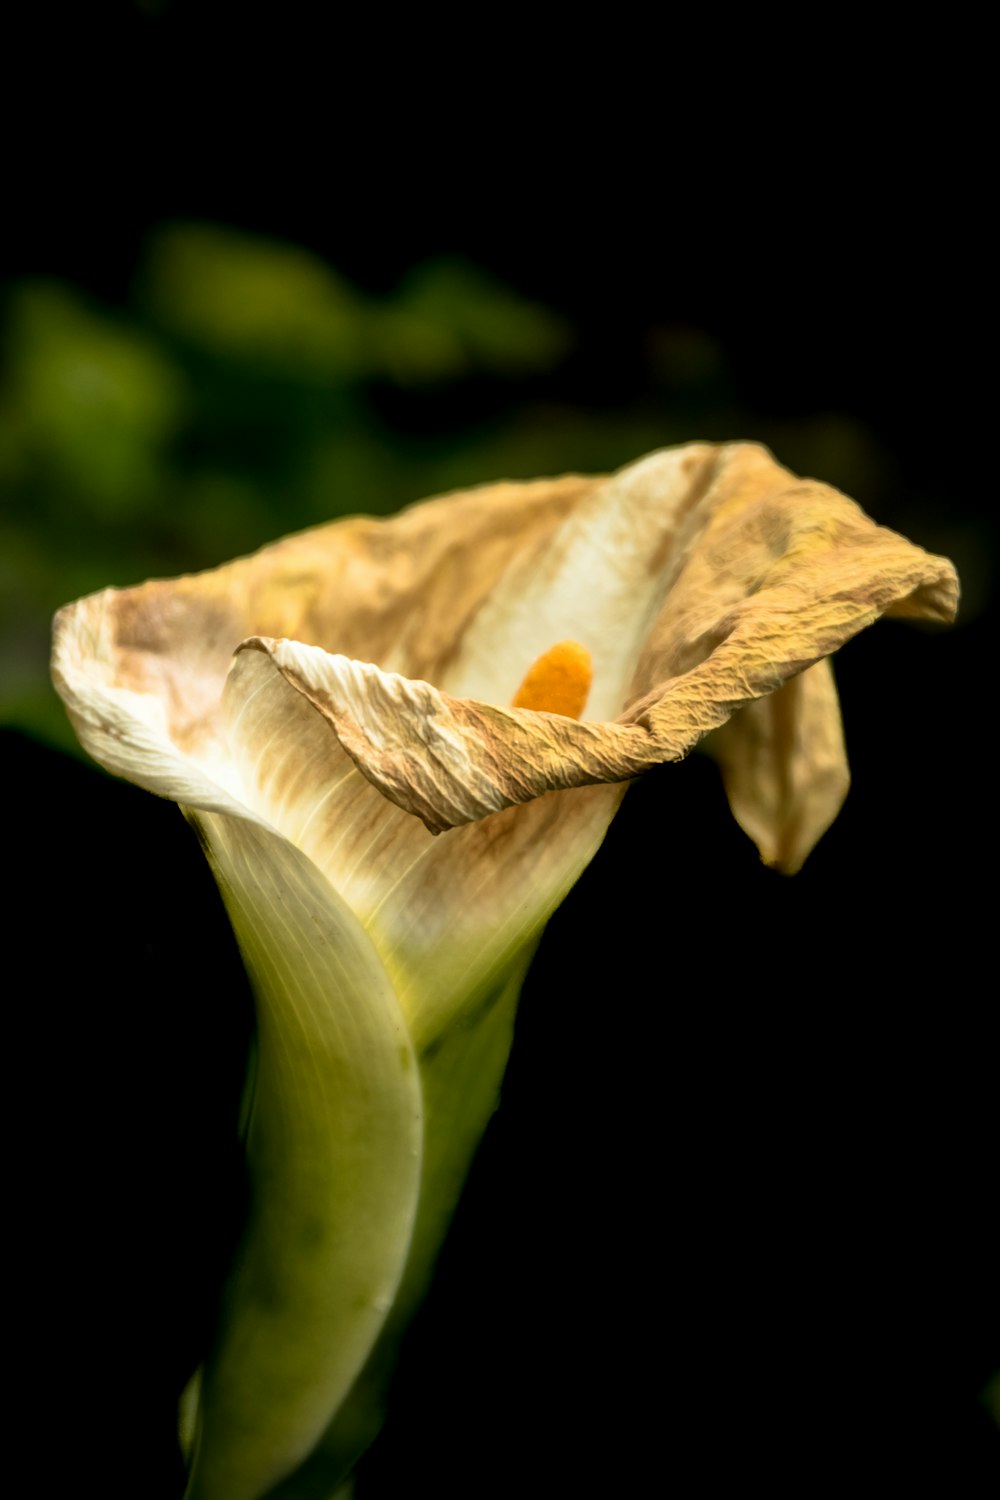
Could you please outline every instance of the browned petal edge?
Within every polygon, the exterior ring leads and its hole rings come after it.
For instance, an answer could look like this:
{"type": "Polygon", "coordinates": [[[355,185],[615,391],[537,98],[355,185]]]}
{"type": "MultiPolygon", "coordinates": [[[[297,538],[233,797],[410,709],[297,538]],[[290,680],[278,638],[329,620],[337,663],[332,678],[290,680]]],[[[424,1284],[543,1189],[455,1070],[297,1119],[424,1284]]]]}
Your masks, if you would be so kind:
{"type": "Polygon", "coordinates": [[[202,572],[101,591],[61,608],[54,620],[52,674],[85,746],[104,765],[145,785],[139,766],[148,737],[137,721],[137,756],[115,753],[129,738],[127,694],[143,695],[162,704],[166,741],[183,758],[225,753],[218,705],[234,650],[246,636],[289,637],[376,662],[392,655],[412,676],[440,676],[461,638],[462,631],[514,553],[540,547],[569,511],[602,481],[595,477],[569,475],[550,479],[485,484],[416,503],[389,517],[345,517],[272,542],[257,552],[202,572]]]}
{"type": "Polygon", "coordinates": [[[665,675],[615,722],[578,721],[453,697],[430,686],[336,656],[318,666],[291,642],[250,637],[240,648],[266,652],[289,683],[321,713],[361,772],[387,797],[438,833],[555,790],[631,778],[654,764],[678,760],[745,705],[770,694],[832,652],[884,612],[950,620],[957,603],[957,581],[951,564],[874,525],[853,502],[822,485],[795,483],[771,460],[770,486],[740,507],[720,505],[678,572],[650,638],[646,657],[663,669],[675,661],[680,670],[665,675]],[[716,605],[712,559],[719,551],[730,560],[721,601],[716,605]],[[747,563],[734,591],[732,558],[747,563]],[[739,548],[742,533],[748,533],[754,547],[739,548]]]}
{"type": "Polygon", "coordinates": [[[252,637],[237,649],[262,651],[289,684],[319,711],[361,772],[388,799],[421,819],[432,833],[440,833],[525,802],[554,789],[626,779],[648,764],[639,757],[622,770],[629,753],[624,742],[632,738],[642,748],[646,737],[623,726],[582,723],[546,713],[509,709],[452,697],[428,683],[409,679],[340,656],[324,659],[325,681],[318,671],[309,672],[299,643],[252,637]],[[608,757],[607,744],[616,739],[622,740],[617,764],[608,757]],[[579,755],[589,751],[591,775],[580,774],[579,755]],[[355,709],[345,706],[350,695],[355,709]]]}
{"type": "Polygon", "coordinates": [[[436,677],[513,554],[537,547],[601,480],[578,477],[488,486],[416,505],[386,521],[351,518],[273,544],[254,556],[203,574],[95,595],[59,613],[56,655],[72,633],[72,686],[54,673],[87,747],[104,765],[163,794],[208,807],[191,776],[197,766],[227,752],[218,701],[235,646],[257,643],[329,724],[360,770],[383,794],[438,833],[558,789],[628,779],[654,763],[678,759],[747,704],[772,693],[884,613],[950,620],[958,598],[954,568],[871,522],[852,501],[818,482],[796,479],[757,444],[732,443],[709,453],[692,482],[694,501],[672,516],[669,553],[659,556],[663,600],[640,655],[626,712],[614,723],[580,722],[448,696],[419,679],[436,677]],[[391,655],[408,676],[370,669],[366,687],[351,707],[282,657],[290,635],[363,662],[391,655]],[[161,704],[164,730],[131,718],[127,698],[136,692],[161,704]],[[456,618],[453,596],[461,580],[476,579],[456,618]],[[462,567],[472,547],[478,567],[462,567]]]}
{"type": "Polygon", "coordinates": [[[756,845],[764,863],[786,874],[795,874],[840,811],[851,783],[839,703],[830,659],[826,657],[788,681],[773,693],[748,703],[703,741],[703,747],[719,765],[733,817],[756,845]]]}

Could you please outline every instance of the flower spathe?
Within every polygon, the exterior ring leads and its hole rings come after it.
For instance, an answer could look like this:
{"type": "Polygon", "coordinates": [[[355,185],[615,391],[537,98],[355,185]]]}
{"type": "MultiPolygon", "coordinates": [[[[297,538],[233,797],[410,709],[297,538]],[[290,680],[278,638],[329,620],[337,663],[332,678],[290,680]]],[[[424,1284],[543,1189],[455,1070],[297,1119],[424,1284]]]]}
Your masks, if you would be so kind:
{"type": "Polygon", "coordinates": [[[203,1374],[190,1500],[256,1500],[297,1473],[341,1476],[376,1427],[379,1388],[399,1334],[420,1293],[476,1143],[495,1104],[521,978],[544,923],[596,851],[629,779],[654,765],[683,758],[702,739],[720,763],[733,811],[769,863],[796,870],[838,811],[849,782],[829,655],[882,613],[951,620],[958,596],[953,567],[878,526],[830,486],[794,477],[759,446],[692,444],[654,454],[612,475],[497,484],[423,503],[385,521],[354,518],[302,533],[209,573],[97,594],[59,612],[53,673],[83,745],[107,768],[181,804],[202,835],[240,941],[257,995],[259,1059],[246,1149],[255,1196],[203,1374]]]}

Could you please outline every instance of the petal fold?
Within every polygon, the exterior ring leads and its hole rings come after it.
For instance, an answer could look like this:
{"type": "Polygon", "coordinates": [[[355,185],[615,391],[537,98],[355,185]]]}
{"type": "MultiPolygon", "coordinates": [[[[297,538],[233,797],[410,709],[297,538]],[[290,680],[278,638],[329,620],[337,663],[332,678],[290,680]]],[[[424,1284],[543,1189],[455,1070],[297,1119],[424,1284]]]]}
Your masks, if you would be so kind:
{"type": "MultiPolygon", "coordinates": [[[[120,622],[132,612],[133,595],[143,595],[151,585],[133,591],[105,590],[59,610],[54,623],[52,676],[81,744],[102,767],[158,795],[185,805],[238,816],[252,816],[244,806],[230,759],[213,731],[191,737],[184,732],[190,720],[180,725],[176,710],[181,689],[175,688],[170,654],[162,656],[154,632],[144,633],[141,648],[131,654],[120,642],[120,622]]],[[[199,680],[192,678],[189,697],[198,698],[199,680]]],[[[203,715],[211,721],[210,686],[203,715]]],[[[185,714],[191,699],[183,699],[185,714]]]]}
{"type": "MultiPolygon", "coordinates": [[[[289,640],[249,638],[240,650],[263,652],[324,719],[359,770],[386,797],[438,834],[555,791],[626,780],[655,764],[677,760],[747,706],[776,693],[886,612],[948,621],[958,605],[953,566],[873,523],[853,502],[825,485],[797,479],[754,444],[737,444],[707,458],[698,448],[699,482],[678,510],[676,454],[656,455],[633,468],[627,506],[646,516],[656,505],[637,506],[636,493],[667,491],[670,545],[661,561],[656,618],[646,621],[626,711],[613,720],[581,721],[464,698],[371,664],[289,640]]],[[[756,769],[733,769],[732,753],[725,760],[735,811],[770,862],[796,869],[839,807],[848,783],[832,679],[821,670],[766,711],[754,710],[724,742],[731,752],[743,738],[757,758],[756,769]],[[760,783],[764,739],[774,750],[768,796],[759,783],[756,814],[746,792],[754,775],[760,783]]],[[[610,484],[579,502],[590,514],[615,487],[610,484]]],[[[552,632],[565,626],[565,609],[552,613],[552,632]]],[[[497,598],[509,598],[510,579],[500,585],[497,598]]],[[[651,594],[637,608],[645,615],[651,594]]]]}
{"type": "MultiPolygon", "coordinates": [[[[678,759],[747,705],[777,691],[882,614],[949,620],[957,604],[957,582],[951,565],[872,523],[854,503],[825,484],[796,478],[756,443],[692,444],[650,455],[607,479],[577,477],[490,486],[419,505],[388,521],[348,520],[291,538],[212,573],[95,596],[63,611],[57,623],[54,674],[85,745],[107,768],[191,806],[256,818],[229,753],[220,702],[231,653],[242,640],[262,641],[287,678],[328,719],[341,747],[380,793],[436,831],[455,828],[555,791],[627,779],[655,763],[678,759]],[[506,708],[531,661],[563,638],[579,640],[593,656],[596,673],[585,722],[506,708]]],[[[766,858],[789,868],[804,857],[806,833],[779,852],[793,822],[819,830],[835,800],[829,767],[815,769],[826,790],[807,791],[808,763],[802,761],[795,794],[767,828],[742,809],[766,858]]]]}
{"type": "Polygon", "coordinates": [[[787,874],[795,873],[838,814],[851,784],[838,697],[830,661],[825,659],[790,680],[772,694],[749,703],[706,739],[705,747],[719,763],[730,806],[736,820],[757,845],[763,861],[787,874]]]}
{"type": "Polygon", "coordinates": [[[191,816],[213,866],[247,966],[257,999],[257,1064],[247,1143],[250,1197],[248,1221],[225,1290],[217,1336],[203,1368],[194,1462],[186,1500],[259,1500],[308,1456],[342,1402],[368,1357],[390,1310],[409,1254],[422,1167],[423,1111],[418,1065],[395,994],[366,934],[349,909],[305,856],[280,837],[242,819],[200,814],[191,816]]]}
{"type": "MultiPolygon", "coordinates": [[[[532,940],[596,852],[623,793],[622,785],[597,785],[497,813],[436,838],[357,767],[318,701],[352,684],[355,664],[293,642],[259,642],[235,656],[223,700],[229,747],[253,811],[308,855],[365,925],[396,988],[419,1053],[460,1010],[468,1014],[499,983],[526,944],[532,940]]],[[[365,712],[365,684],[373,674],[384,679],[384,693],[424,694],[431,703],[440,698],[435,689],[359,667],[360,699],[352,698],[354,715],[365,712]]],[[[401,730],[413,729],[410,765],[421,773],[420,711],[400,717],[401,730]]],[[[456,796],[461,795],[461,776],[455,775],[456,796]]]]}
{"type": "Polygon", "coordinates": [[[321,1494],[344,1475],[373,1431],[400,1333],[423,1289],[471,1156],[497,1098],[522,977],[544,924],[596,852],[630,778],[701,744],[718,760],[733,812],[769,864],[795,871],[840,809],[849,779],[830,655],[881,615],[950,621],[959,595],[953,567],[872,522],[855,503],[824,484],[795,477],[756,443],[691,444],[652,454],[612,475],[495,484],[416,505],[388,521],[353,518],[300,534],[205,574],[95,594],[58,614],[52,674],[83,744],[104,767],[184,806],[214,867],[258,997],[258,1065],[247,1139],[251,1209],[201,1383],[189,1500],[262,1500],[266,1494],[321,1494]],[[581,647],[595,669],[580,719],[511,705],[529,667],[560,641],[581,647]]]}

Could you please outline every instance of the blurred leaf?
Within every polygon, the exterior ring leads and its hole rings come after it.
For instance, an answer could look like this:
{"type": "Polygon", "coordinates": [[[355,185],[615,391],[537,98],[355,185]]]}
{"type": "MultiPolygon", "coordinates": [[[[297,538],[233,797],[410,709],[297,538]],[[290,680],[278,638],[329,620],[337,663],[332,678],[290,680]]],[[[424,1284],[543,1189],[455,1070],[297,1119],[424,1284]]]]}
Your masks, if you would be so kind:
{"type": "Polygon", "coordinates": [[[164,448],[179,424],[185,403],[185,384],[179,371],[146,335],[105,312],[91,308],[79,295],[56,282],[26,281],[14,288],[9,307],[7,367],[8,403],[0,428],[0,471],[8,484],[26,480],[46,487],[59,507],[81,506],[97,520],[135,514],[157,489],[164,448]]]}
{"type": "Polygon", "coordinates": [[[524,299],[474,265],[458,259],[442,258],[425,262],[410,271],[393,299],[382,308],[377,328],[381,358],[388,373],[402,385],[456,379],[478,370],[513,377],[551,368],[568,351],[571,341],[570,327],[552,311],[524,299]]]}
{"type": "Polygon", "coordinates": [[[580,347],[574,370],[590,396],[531,378],[556,371],[573,347],[574,331],[561,316],[530,301],[470,262],[443,255],[412,267],[393,291],[380,298],[364,293],[307,249],[220,225],[179,221],[151,231],[126,309],[104,308],[63,282],[30,278],[6,289],[5,401],[0,409],[0,719],[73,745],[46,676],[50,617],[56,606],[99,587],[212,566],[294,530],[348,513],[384,514],[427,495],[500,477],[521,478],[571,471],[606,472],[659,445],[693,439],[755,438],[768,443],[798,472],[821,474],[884,513],[881,491],[894,481],[893,462],[857,418],[819,413],[784,422],[752,412],[733,381],[725,348],[704,329],[678,324],[652,326],[634,352],[646,384],[632,384],[580,347]]]}
{"type": "Polygon", "coordinates": [[[232,361],[249,361],[280,369],[302,379],[350,379],[365,371],[367,364],[364,336],[365,314],[360,295],[319,259],[299,247],[209,224],[176,223],[157,230],[149,241],[145,261],[137,282],[137,296],[159,323],[212,354],[232,361]]]}

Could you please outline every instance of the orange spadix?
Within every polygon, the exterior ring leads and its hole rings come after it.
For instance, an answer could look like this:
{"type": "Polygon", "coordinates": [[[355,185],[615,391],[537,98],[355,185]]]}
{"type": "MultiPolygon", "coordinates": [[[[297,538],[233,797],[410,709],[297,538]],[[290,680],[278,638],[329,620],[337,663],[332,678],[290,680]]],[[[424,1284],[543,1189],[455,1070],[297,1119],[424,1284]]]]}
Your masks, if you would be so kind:
{"type": "Polygon", "coordinates": [[[582,714],[590,689],[593,675],[591,655],[587,648],[572,639],[554,645],[537,658],[528,670],[512,700],[512,707],[544,711],[576,719],[582,714]]]}

